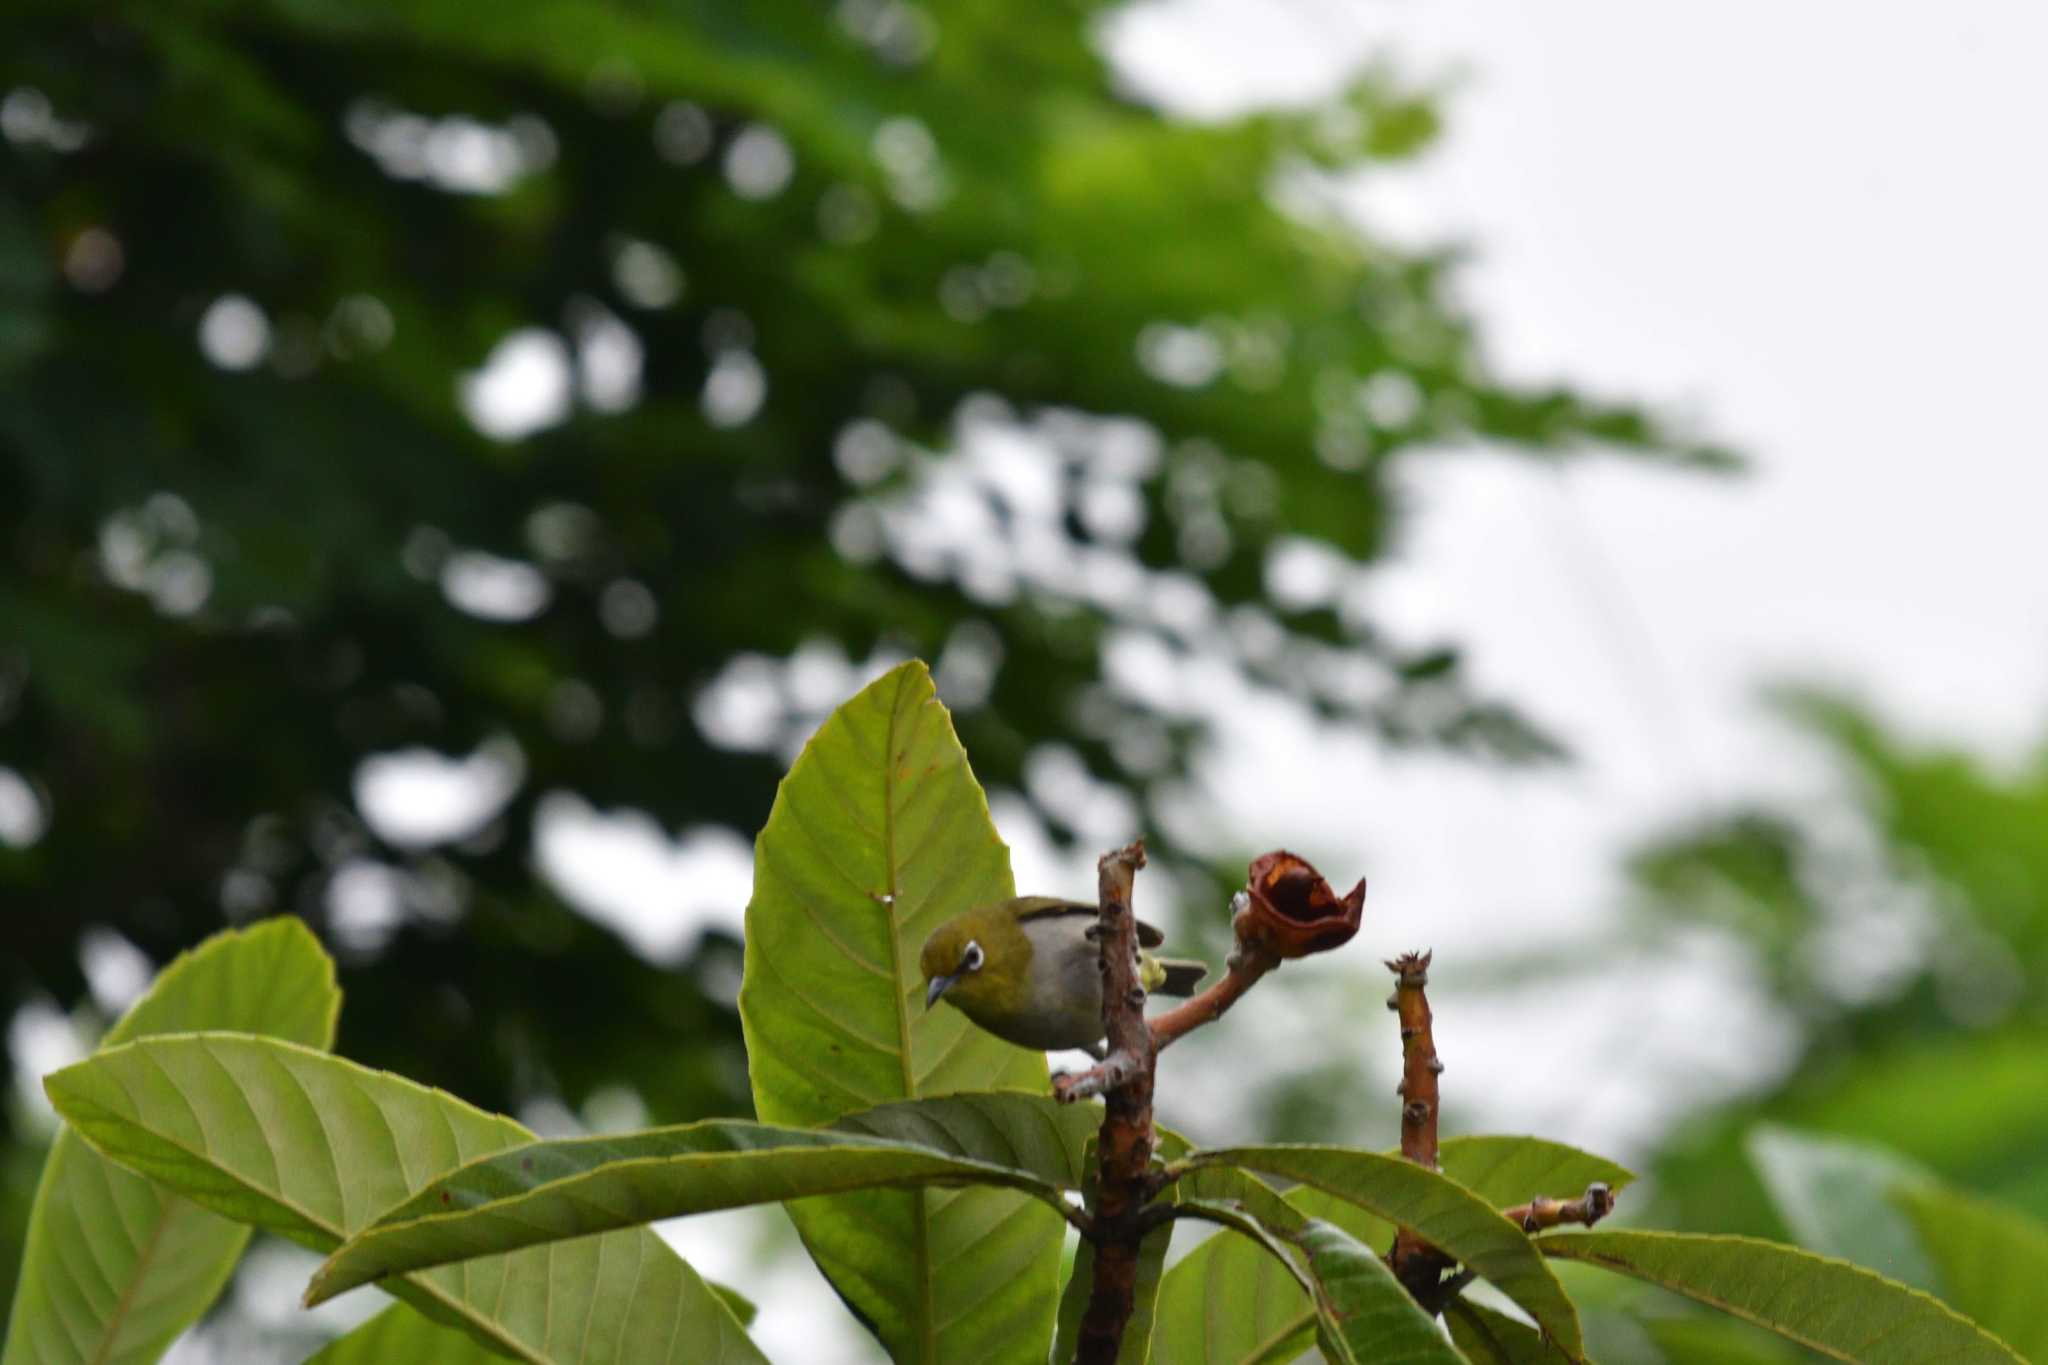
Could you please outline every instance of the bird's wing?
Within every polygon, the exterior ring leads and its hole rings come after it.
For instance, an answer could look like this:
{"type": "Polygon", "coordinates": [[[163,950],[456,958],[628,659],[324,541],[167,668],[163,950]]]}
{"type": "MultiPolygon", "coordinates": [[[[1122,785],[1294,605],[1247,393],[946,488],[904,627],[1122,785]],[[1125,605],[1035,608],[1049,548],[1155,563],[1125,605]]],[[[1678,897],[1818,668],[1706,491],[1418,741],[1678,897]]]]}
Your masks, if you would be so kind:
{"type": "MultiPolygon", "coordinates": [[[[1093,904],[1046,896],[1018,897],[1016,917],[1020,921],[1067,915],[1098,915],[1098,907],[1093,904]]],[[[1137,935],[1141,946],[1149,949],[1159,947],[1164,941],[1164,935],[1159,929],[1140,919],[1137,923],[1137,935]]]]}

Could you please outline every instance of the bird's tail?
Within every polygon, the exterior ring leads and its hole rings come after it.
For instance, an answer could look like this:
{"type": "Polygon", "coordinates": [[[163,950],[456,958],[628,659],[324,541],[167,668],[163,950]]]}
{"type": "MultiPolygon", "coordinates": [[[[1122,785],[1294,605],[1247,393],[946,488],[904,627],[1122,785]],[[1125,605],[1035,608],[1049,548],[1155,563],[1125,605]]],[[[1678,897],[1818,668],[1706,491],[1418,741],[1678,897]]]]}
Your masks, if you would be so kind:
{"type": "Polygon", "coordinates": [[[1180,997],[1190,996],[1208,973],[1208,966],[1198,961],[1159,959],[1158,963],[1164,977],[1152,993],[1180,997]]]}

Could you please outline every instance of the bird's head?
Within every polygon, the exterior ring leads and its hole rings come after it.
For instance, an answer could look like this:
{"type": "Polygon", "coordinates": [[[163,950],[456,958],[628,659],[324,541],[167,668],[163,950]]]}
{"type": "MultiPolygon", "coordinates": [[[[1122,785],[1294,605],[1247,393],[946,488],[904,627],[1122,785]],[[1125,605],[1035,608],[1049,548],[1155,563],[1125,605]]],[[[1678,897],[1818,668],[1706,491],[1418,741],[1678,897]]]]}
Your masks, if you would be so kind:
{"type": "Polygon", "coordinates": [[[927,984],[925,1005],[932,1008],[942,996],[977,1020],[1010,1015],[1022,1008],[1032,949],[1010,902],[1000,902],[961,913],[930,934],[921,951],[920,970],[927,984]]]}

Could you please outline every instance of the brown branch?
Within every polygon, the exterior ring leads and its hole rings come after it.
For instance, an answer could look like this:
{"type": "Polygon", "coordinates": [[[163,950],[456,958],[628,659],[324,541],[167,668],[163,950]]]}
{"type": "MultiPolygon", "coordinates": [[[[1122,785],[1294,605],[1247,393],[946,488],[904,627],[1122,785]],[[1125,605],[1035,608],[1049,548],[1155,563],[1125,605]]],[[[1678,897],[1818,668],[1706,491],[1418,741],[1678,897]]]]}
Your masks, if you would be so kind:
{"type": "Polygon", "coordinates": [[[1133,1306],[1139,1246],[1146,1233],[1179,1214],[1150,1202],[1167,1181],[1153,1169],[1152,1102],[1157,1054],[1189,1032],[1218,1018],[1283,959],[1337,948],[1356,934],[1363,904],[1364,882],[1339,899],[1311,866],[1285,851],[1269,854],[1252,864],[1248,887],[1233,900],[1234,948],[1225,977],[1199,995],[1148,1022],[1144,1019],[1136,927],[1130,904],[1134,873],[1146,863],[1142,841],[1100,858],[1097,938],[1107,1056],[1087,1071],[1053,1077],[1053,1094],[1061,1103],[1104,1095],[1105,1116],[1099,1132],[1096,1206],[1085,1234],[1096,1248],[1091,1296],[1078,1333],[1076,1365],[1114,1365],[1133,1306]]]}
{"type": "Polygon", "coordinates": [[[1403,1052],[1403,1078],[1396,1091],[1405,1101],[1402,1114],[1401,1151],[1407,1159],[1435,1170],[1438,1165],[1439,1076],[1444,1069],[1435,1052],[1432,1031],[1432,1017],[1425,992],[1428,968],[1434,955],[1408,953],[1385,964],[1397,977],[1396,991],[1387,1004],[1398,1015],[1403,1052]]]}
{"type": "Polygon", "coordinates": [[[1262,950],[1240,944],[1229,957],[1227,973],[1221,980],[1175,1008],[1151,1019],[1149,1023],[1155,1053],[1163,1050],[1192,1030],[1217,1020],[1264,975],[1278,966],[1280,959],[1262,950]]]}
{"type": "Polygon", "coordinates": [[[1110,1054],[1101,1064],[1078,1077],[1055,1077],[1054,1096],[1068,1102],[1096,1092],[1105,1095],[1105,1114],[1098,1136],[1098,1192],[1093,1218],[1094,1266],[1092,1292],[1079,1328],[1075,1365],[1114,1365],[1134,1305],[1143,1212],[1153,1191],[1151,1176],[1153,1149],[1152,1105],[1155,1050],[1143,1013],[1145,994],[1138,982],[1138,946],[1131,897],[1135,872],[1146,863],[1141,840],[1099,859],[1099,917],[1097,932],[1102,980],[1102,1014],[1110,1054]]]}
{"type": "MultiPolygon", "coordinates": [[[[1395,994],[1386,1003],[1398,1016],[1403,1050],[1403,1078],[1397,1089],[1404,1102],[1401,1123],[1401,1151],[1405,1158],[1431,1169],[1438,1168],[1439,1076],[1443,1069],[1434,1049],[1431,1014],[1425,992],[1431,953],[1407,953],[1385,964],[1397,977],[1395,994]]],[[[1430,1312],[1440,1311],[1442,1299],[1442,1273],[1456,1263],[1409,1227],[1399,1227],[1387,1263],[1404,1286],[1430,1312]]]]}
{"type": "Polygon", "coordinates": [[[1590,1185],[1578,1199],[1568,1201],[1542,1197],[1503,1211],[1505,1217],[1530,1233],[1568,1224],[1579,1224],[1590,1227],[1612,1212],[1616,1196],[1607,1184],[1597,1182],[1590,1185]]]}

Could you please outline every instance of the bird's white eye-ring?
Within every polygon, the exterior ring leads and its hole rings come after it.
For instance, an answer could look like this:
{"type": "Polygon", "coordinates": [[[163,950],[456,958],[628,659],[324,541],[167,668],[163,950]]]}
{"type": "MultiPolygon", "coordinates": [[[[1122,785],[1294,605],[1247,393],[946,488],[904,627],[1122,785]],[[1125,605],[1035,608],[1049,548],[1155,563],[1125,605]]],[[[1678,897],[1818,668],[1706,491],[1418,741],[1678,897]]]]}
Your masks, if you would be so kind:
{"type": "Polygon", "coordinates": [[[984,961],[984,952],[978,942],[970,940],[966,945],[960,960],[962,970],[972,972],[980,969],[984,961]]]}

